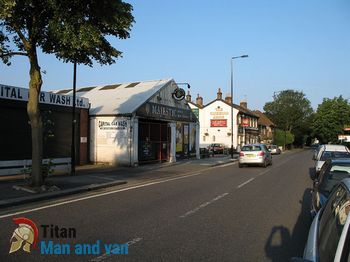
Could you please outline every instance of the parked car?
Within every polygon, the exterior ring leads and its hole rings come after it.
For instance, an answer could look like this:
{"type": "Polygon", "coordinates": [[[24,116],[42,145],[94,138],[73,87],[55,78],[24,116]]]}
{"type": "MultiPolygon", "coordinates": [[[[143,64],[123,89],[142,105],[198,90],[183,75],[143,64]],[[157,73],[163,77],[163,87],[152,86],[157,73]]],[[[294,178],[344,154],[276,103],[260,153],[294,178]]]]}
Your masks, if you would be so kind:
{"type": "Polygon", "coordinates": [[[239,157],[239,165],[240,169],[244,165],[248,165],[255,164],[260,165],[264,167],[267,167],[267,165],[272,165],[272,158],[271,154],[267,148],[266,145],[262,144],[247,144],[249,145],[244,145],[241,149],[239,157]]]}
{"type": "Polygon", "coordinates": [[[214,143],[210,145],[209,145],[208,149],[213,153],[211,154],[223,154],[224,152],[225,146],[222,144],[218,143],[214,143]]]}
{"type": "Polygon", "coordinates": [[[350,178],[342,180],[332,192],[326,204],[317,214],[314,219],[310,228],[307,242],[304,250],[303,259],[299,258],[292,258],[291,261],[337,261],[335,262],[344,261],[349,261],[350,257],[350,246],[349,242],[350,238],[350,230],[349,226],[350,222],[350,178]]]}
{"type": "Polygon", "coordinates": [[[324,145],[322,144],[317,145],[314,149],[313,156],[313,158],[311,159],[316,160],[319,152],[322,148],[324,145]]]}
{"type": "Polygon", "coordinates": [[[317,155],[315,165],[315,170],[317,174],[320,170],[323,164],[327,159],[332,158],[346,158],[350,157],[350,151],[346,146],[342,145],[323,145],[320,149],[317,155]]]}
{"type": "Polygon", "coordinates": [[[281,149],[276,145],[269,145],[268,148],[272,155],[277,154],[281,154],[281,149]]]}
{"type": "Polygon", "coordinates": [[[323,165],[320,171],[318,179],[314,179],[314,184],[312,192],[311,203],[311,215],[314,217],[316,214],[326,202],[332,189],[339,183],[342,179],[350,177],[350,159],[328,159],[323,165]]]}

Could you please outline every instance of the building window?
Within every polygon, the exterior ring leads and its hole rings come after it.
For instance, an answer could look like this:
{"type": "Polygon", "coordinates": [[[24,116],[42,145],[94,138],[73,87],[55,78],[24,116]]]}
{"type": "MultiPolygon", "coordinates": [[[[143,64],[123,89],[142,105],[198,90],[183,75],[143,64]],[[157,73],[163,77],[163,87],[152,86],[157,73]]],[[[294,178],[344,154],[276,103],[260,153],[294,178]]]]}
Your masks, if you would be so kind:
{"type": "Polygon", "coordinates": [[[215,136],[212,137],[212,142],[215,142],[215,136]]]}
{"type": "Polygon", "coordinates": [[[206,136],[203,136],[203,142],[207,141],[206,140],[206,136]]]}

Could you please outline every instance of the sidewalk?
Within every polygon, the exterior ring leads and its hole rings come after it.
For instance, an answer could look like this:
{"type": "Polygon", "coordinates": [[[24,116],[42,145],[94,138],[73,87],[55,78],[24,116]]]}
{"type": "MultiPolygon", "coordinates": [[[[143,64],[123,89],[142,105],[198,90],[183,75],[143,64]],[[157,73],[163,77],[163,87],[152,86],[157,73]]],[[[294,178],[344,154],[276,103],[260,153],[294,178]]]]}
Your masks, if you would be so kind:
{"type": "Polygon", "coordinates": [[[165,163],[145,165],[137,167],[114,167],[106,165],[89,165],[77,167],[75,176],[65,175],[55,175],[46,179],[47,191],[38,193],[28,191],[25,185],[29,183],[19,176],[8,179],[1,178],[0,183],[0,209],[37,201],[56,198],[73,194],[87,192],[93,190],[121,185],[140,183],[147,181],[156,179],[167,178],[181,174],[197,172],[210,167],[226,164],[237,160],[238,155],[233,159],[229,156],[216,156],[199,160],[195,159],[181,160],[174,163],[165,163]],[[15,190],[19,188],[20,186],[21,190],[15,190]]]}

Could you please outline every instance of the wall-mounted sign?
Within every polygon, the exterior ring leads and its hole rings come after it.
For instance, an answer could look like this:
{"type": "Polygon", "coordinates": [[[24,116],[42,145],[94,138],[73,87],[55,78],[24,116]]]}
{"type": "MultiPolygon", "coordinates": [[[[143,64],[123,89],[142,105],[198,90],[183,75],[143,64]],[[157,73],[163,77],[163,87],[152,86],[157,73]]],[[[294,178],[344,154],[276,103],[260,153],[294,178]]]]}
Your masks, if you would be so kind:
{"type": "Polygon", "coordinates": [[[228,117],[229,113],[230,112],[225,111],[224,112],[222,108],[217,108],[216,107],[215,112],[210,112],[211,118],[216,119],[222,119],[228,117]]]}
{"type": "Polygon", "coordinates": [[[211,119],[210,122],[211,127],[227,127],[227,120],[225,119],[211,119]]]}
{"type": "Polygon", "coordinates": [[[180,101],[184,99],[186,94],[184,89],[180,88],[176,88],[172,94],[172,96],[175,100],[180,101]]]}
{"type": "Polygon", "coordinates": [[[150,118],[154,118],[160,120],[167,120],[186,121],[195,122],[196,118],[193,113],[190,109],[185,109],[168,106],[154,103],[150,102],[147,102],[141,107],[137,110],[137,115],[150,118]]]}
{"type": "MultiPolygon", "coordinates": [[[[10,86],[0,84],[0,98],[21,101],[28,101],[29,95],[29,89],[10,86]]],[[[71,96],[64,95],[53,93],[41,91],[39,97],[39,103],[56,105],[63,106],[73,106],[73,97],[71,96]]],[[[87,98],[77,97],[76,100],[76,107],[81,108],[89,108],[89,101],[87,98]]]]}
{"type": "Polygon", "coordinates": [[[242,118],[242,126],[244,127],[248,127],[249,125],[249,119],[247,118],[242,118]]]}
{"type": "Polygon", "coordinates": [[[338,135],[338,140],[343,140],[345,142],[350,141],[350,135],[338,135]]]}
{"type": "Polygon", "coordinates": [[[115,120],[111,121],[99,120],[98,122],[98,126],[100,130],[126,130],[127,128],[127,121],[125,120],[115,120]]]}

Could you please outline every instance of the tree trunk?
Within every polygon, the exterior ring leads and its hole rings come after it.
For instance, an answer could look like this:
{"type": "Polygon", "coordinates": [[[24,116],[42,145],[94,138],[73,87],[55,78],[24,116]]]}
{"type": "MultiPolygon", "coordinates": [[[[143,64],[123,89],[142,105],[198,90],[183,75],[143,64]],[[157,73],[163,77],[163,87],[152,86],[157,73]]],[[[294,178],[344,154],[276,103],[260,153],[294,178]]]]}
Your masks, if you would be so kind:
{"type": "Polygon", "coordinates": [[[29,96],[27,107],[27,111],[30,121],[31,127],[32,149],[32,175],[31,173],[32,182],[31,180],[33,186],[38,187],[43,184],[42,168],[43,146],[43,129],[40,111],[39,106],[39,97],[42,84],[42,81],[40,69],[37,57],[36,48],[35,46],[29,51],[30,71],[29,96]]]}

